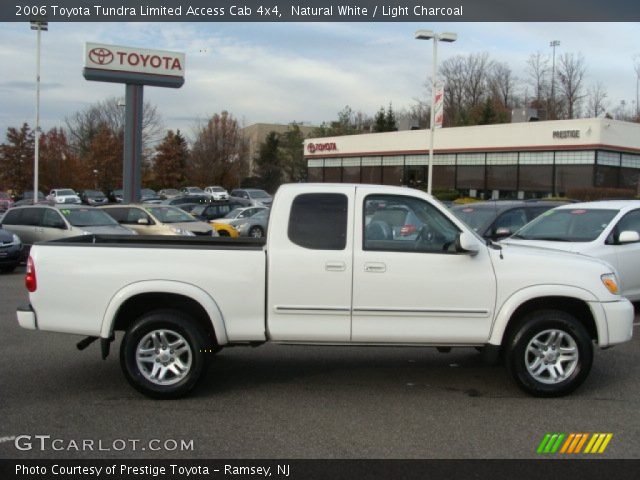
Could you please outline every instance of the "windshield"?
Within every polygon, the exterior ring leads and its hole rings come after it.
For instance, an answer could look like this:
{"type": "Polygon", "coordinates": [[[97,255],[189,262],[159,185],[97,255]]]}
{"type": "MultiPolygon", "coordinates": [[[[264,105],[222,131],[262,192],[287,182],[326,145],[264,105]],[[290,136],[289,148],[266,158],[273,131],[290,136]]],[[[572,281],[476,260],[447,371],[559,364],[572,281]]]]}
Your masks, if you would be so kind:
{"type": "Polygon", "coordinates": [[[219,187],[210,187],[210,190],[214,192],[225,192],[225,190],[223,188],[219,187]]]}
{"type": "Polygon", "coordinates": [[[462,207],[457,207],[452,209],[452,212],[461,220],[477,232],[480,229],[492,220],[495,215],[495,208],[480,208],[469,206],[462,207]]]}
{"type": "Polygon", "coordinates": [[[564,208],[548,211],[518,231],[513,237],[528,240],[541,240],[571,242],[587,242],[595,240],[617,214],[617,210],[591,209],[575,209],[564,208]]]}
{"type": "Polygon", "coordinates": [[[104,193],[100,191],[94,190],[87,190],[83,193],[88,197],[104,197],[104,193]]]}
{"type": "Polygon", "coordinates": [[[164,206],[162,207],[151,207],[146,209],[151,213],[162,223],[172,223],[193,222],[198,221],[193,217],[182,210],[178,208],[169,206],[164,206]]]}
{"type": "Polygon", "coordinates": [[[181,193],[177,190],[175,189],[166,189],[162,191],[165,195],[170,194],[168,195],[173,195],[181,193]]]}
{"type": "Polygon", "coordinates": [[[156,196],[156,192],[150,189],[142,189],[141,191],[141,195],[144,196],[156,196]]]}
{"type": "Polygon", "coordinates": [[[196,205],[191,211],[192,214],[195,215],[202,215],[206,207],[206,205],[196,205]]]}
{"type": "Polygon", "coordinates": [[[187,187],[186,190],[187,191],[190,193],[204,193],[204,192],[201,188],[197,187],[187,187]]]}
{"type": "Polygon", "coordinates": [[[241,213],[243,209],[242,208],[239,208],[232,210],[227,214],[226,214],[224,218],[233,219],[234,219],[241,213]]]}
{"type": "Polygon", "coordinates": [[[248,192],[251,198],[270,198],[270,195],[266,192],[262,190],[249,190],[248,192]]]}
{"type": "Polygon", "coordinates": [[[64,196],[72,195],[76,195],[74,191],[69,189],[66,189],[62,190],[58,190],[57,193],[59,195],[66,195],[64,196]]]}
{"type": "Polygon", "coordinates": [[[67,219],[71,225],[78,227],[99,226],[117,226],[118,222],[116,221],[104,211],[90,208],[80,208],[76,209],[61,209],[60,211],[67,219]]]}

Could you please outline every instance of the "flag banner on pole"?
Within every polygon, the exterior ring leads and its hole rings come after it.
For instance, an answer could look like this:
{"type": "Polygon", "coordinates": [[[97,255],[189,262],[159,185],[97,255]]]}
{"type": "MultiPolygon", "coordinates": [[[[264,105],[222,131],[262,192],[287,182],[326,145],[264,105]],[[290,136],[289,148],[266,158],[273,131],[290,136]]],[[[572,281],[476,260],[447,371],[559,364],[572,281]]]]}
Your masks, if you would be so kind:
{"type": "Polygon", "coordinates": [[[434,118],[435,128],[441,128],[443,124],[444,110],[444,85],[439,83],[436,87],[435,97],[434,118]]]}

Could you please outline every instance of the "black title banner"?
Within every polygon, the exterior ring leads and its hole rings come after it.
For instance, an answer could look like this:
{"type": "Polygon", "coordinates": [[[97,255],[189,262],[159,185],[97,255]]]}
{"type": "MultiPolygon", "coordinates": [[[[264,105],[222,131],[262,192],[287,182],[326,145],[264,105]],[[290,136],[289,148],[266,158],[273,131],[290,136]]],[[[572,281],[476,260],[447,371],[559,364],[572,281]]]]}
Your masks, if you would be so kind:
{"type": "Polygon", "coordinates": [[[147,22],[316,22],[320,21],[335,22],[476,22],[595,21],[599,22],[640,21],[640,10],[636,0],[546,0],[526,1],[504,0],[323,0],[220,0],[213,2],[209,0],[1,0],[0,5],[0,21],[28,21],[35,16],[53,22],[120,22],[124,21],[147,22]]]}
{"type": "Polygon", "coordinates": [[[511,480],[515,478],[522,480],[546,478],[577,478],[584,480],[611,478],[618,480],[636,479],[640,464],[638,460],[486,460],[240,460],[113,460],[0,460],[0,477],[4,480],[49,479],[72,480],[128,480],[145,479],[174,480],[187,478],[196,480],[213,479],[248,479],[268,478],[275,480],[330,480],[427,479],[467,480],[472,479],[511,480]]]}

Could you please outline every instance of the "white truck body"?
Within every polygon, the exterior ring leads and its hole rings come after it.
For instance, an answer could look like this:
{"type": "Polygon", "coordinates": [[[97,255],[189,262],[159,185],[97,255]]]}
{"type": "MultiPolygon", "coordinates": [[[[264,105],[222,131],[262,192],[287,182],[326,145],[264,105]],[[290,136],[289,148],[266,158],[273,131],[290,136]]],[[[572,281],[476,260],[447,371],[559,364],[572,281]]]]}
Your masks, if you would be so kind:
{"type": "Polygon", "coordinates": [[[30,295],[30,308],[17,311],[22,327],[111,339],[123,306],[144,294],[177,295],[198,303],[206,313],[218,346],[269,341],[303,344],[466,346],[503,346],[509,326],[526,305],[548,304],[562,310],[563,298],[581,320],[601,348],[631,340],[634,307],[625,299],[610,291],[603,281],[603,275],[615,276],[615,270],[604,262],[575,254],[509,245],[501,247],[487,245],[466,226],[426,193],[413,189],[367,185],[298,184],[281,186],[274,200],[266,245],[255,242],[234,245],[234,240],[175,239],[152,242],[142,237],[103,243],[85,238],[77,242],[54,242],[34,245],[31,252],[38,287],[30,295]],[[459,231],[457,239],[470,247],[439,252],[367,250],[364,237],[370,219],[362,205],[371,196],[387,199],[399,198],[428,204],[459,231]],[[317,193],[346,196],[347,213],[344,248],[328,250],[302,247],[291,240],[291,208],[298,196],[317,193]]]}

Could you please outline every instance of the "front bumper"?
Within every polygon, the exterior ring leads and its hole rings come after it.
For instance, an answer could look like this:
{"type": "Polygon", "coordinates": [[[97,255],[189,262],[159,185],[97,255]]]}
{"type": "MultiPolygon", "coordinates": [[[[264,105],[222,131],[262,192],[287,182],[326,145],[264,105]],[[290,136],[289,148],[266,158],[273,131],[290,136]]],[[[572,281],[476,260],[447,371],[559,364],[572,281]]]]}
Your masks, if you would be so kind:
{"type": "Polygon", "coordinates": [[[607,320],[607,324],[609,340],[609,345],[613,345],[629,341],[631,340],[633,333],[633,325],[635,314],[633,304],[629,301],[625,299],[623,301],[617,302],[604,303],[603,306],[607,320]]]}
{"type": "Polygon", "coordinates": [[[36,315],[30,304],[17,308],[17,318],[19,325],[23,328],[31,330],[37,330],[37,320],[36,315]]]}

